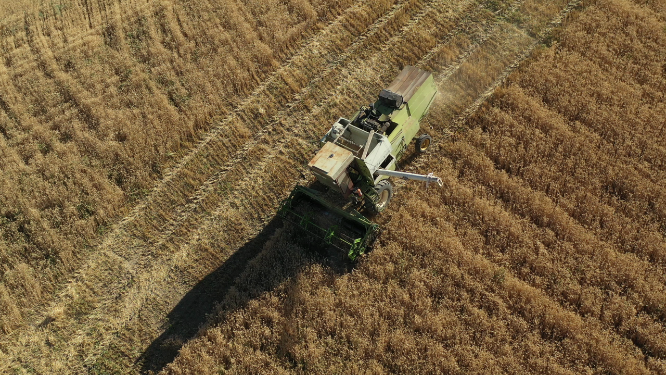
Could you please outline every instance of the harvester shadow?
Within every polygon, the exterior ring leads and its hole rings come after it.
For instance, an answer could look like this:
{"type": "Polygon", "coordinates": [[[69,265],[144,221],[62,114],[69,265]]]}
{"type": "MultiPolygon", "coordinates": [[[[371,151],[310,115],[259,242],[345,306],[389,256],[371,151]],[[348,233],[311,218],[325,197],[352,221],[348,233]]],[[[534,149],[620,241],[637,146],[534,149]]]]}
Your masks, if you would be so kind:
{"type": "Polygon", "coordinates": [[[338,253],[331,256],[332,249],[321,250],[316,241],[298,232],[297,228],[275,216],[263,229],[260,233],[240,248],[219,267],[196,284],[180,301],[167,316],[168,328],[150,344],[136,362],[142,373],[157,373],[174,360],[182,346],[197,335],[201,328],[223,322],[226,316],[243,307],[263,293],[272,291],[285,281],[297,275],[305,266],[318,263],[329,269],[337,276],[352,271],[353,264],[338,253]]]}

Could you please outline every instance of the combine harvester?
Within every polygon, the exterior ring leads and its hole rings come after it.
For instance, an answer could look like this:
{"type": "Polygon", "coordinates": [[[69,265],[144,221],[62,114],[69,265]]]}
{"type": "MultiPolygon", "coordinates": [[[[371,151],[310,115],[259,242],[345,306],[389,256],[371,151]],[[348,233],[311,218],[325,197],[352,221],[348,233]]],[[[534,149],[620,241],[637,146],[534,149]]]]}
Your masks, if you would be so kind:
{"type": "MultiPolygon", "coordinates": [[[[309,163],[309,168],[317,180],[309,187],[297,186],[286,200],[282,202],[279,215],[330,245],[346,252],[352,261],[366,252],[380,233],[380,227],[360,212],[371,217],[385,210],[393,194],[393,188],[388,179],[392,177],[425,181],[427,185],[433,182],[442,185],[441,179],[432,175],[421,175],[396,171],[396,164],[420,129],[420,121],[427,113],[438,91],[431,73],[407,66],[388,87],[380,92],[378,99],[373,105],[363,107],[349,120],[341,117],[321,140],[323,146],[309,163]]],[[[421,153],[426,152],[432,141],[431,136],[423,134],[416,141],[416,152],[421,153]]]]}

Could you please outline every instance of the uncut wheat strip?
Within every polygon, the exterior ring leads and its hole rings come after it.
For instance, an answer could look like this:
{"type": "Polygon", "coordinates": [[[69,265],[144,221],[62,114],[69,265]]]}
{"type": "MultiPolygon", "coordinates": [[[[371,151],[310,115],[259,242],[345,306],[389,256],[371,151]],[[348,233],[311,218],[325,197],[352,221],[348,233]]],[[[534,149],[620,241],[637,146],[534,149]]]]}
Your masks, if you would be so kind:
{"type": "MultiPolygon", "coordinates": [[[[582,114],[577,114],[566,108],[567,104],[547,99],[551,104],[571,122],[580,122],[600,136],[610,144],[619,145],[614,152],[623,156],[635,154],[638,149],[637,144],[643,149],[643,154],[651,156],[643,159],[651,173],[664,178],[663,161],[666,157],[666,150],[659,142],[660,137],[649,136],[651,129],[658,128],[658,121],[642,121],[634,116],[616,108],[600,107],[587,107],[582,114]],[[617,126],[618,123],[623,124],[629,123],[634,126],[617,126]]],[[[604,72],[601,66],[580,56],[576,59],[588,65],[589,69],[596,70],[595,75],[605,83],[619,80],[612,72],[604,72]]],[[[565,92],[572,86],[577,89],[572,82],[562,82],[563,89],[552,89],[556,92],[561,91],[565,92]]],[[[560,63],[573,63],[564,58],[560,57],[560,63]]],[[[559,56],[566,56],[565,52],[559,56]]],[[[589,88],[588,84],[583,86],[589,88]]],[[[553,96],[552,91],[549,96],[553,96]]]]}
{"type": "MultiPolygon", "coordinates": [[[[594,197],[595,205],[586,215],[591,221],[604,219],[611,212],[616,221],[622,221],[597,231],[597,238],[604,238],[607,243],[611,241],[626,253],[634,253],[643,259],[656,263],[658,268],[663,268],[663,250],[666,245],[662,234],[648,229],[659,223],[658,211],[646,216],[642,209],[626,210],[627,205],[649,206],[648,200],[654,199],[658,202],[665,193],[657,183],[640,177],[640,163],[633,159],[625,157],[612,157],[611,146],[599,136],[595,137],[595,133],[584,129],[579,129],[575,132],[560,121],[540,121],[534,119],[544,116],[537,108],[541,108],[537,102],[521,95],[520,99],[509,104],[504,104],[507,116],[527,122],[531,127],[512,126],[499,121],[493,133],[508,139],[515,139],[518,145],[533,141],[529,133],[532,128],[539,129],[550,137],[560,141],[565,140],[570,149],[579,150],[574,157],[586,160],[585,168],[593,175],[602,175],[610,170],[619,171],[626,171],[622,176],[634,176],[641,179],[641,190],[657,191],[657,196],[635,197],[630,204],[611,199],[604,199],[600,196],[594,197]],[[660,244],[650,248],[634,248],[632,242],[649,240],[660,239],[660,244]],[[626,237],[627,228],[633,228],[637,236],[626,237]],[[525,101],[525,105],[519,105],[520,101],[525,101]]],[[[570,195],[574,198],[577,191],[596,191],[597,187],[592,180],[576,178],[572,180],[568,179],[566,191],[560,189],[544,192],[559,203],[567,213],[581,224],[585,225],[580,215],[574,215],[579,210],[576,203],[565,197],[559,197],[563,194],[570,195]]],[[[530,161],[529,173],[535,175],[552,170],[553,155],[560,149],[559,144],[539,145],[537,160],[530,161]]],[[[488,148],[487,155],[498,163],[505,163],[500,143],[495,151],[488,148]]],[[[518,175],[529,184],[533,190],[540,190],[536,180],[528,179],[522,173],[518,175]]],[[[566,173],[564,168],[555,168],[561,173],[566,173]]],[[[476,148],[482,146],[475,143],[476,148]]],[[[527,145],[526,152],[530,151],[527,145]]]]}
{"type": "MultiPolygon", "coordinates": [[[[458,163],[467,173],[466,179],[473,185],[478,184],[485,186],[499,200],[503,202],[503,210],[515,218],[495,217],[491,213],[479,218],[473,214],[480,209],[470,207],[474,225],[483,227],[489,226],[500,232],[506,231],[508,227],[504,224],[497,226],[501,223],[509,223],[513,220],[516,228],[523,227],[521,220],[528,219],[535,230],[542,227],[550,228],[561,241],[572,245],[558,248],[557,253],[561,270],[568,270],[562,275],[572,275],[571,280],[582,290],[595,287],[605,291],[616,282],[622,284],[630,291],[625,300],[639,311],[645,307],[652,316],[665,302],[663,296],[664,283],[652,272],[649,264],[617,251],[614,247],[588,234],[584,234],[585,230],[567,216],[546,197],[538,194],[523,186],[522,182],[508,177],[501,172],[491,170],[492,163],[484,159],[482,151],[461,143],[458,147],[465,151],[453,159],[462,159],[463,163],[458,163]],[[573,272],[577,267],[604,270],[605,277],[598,275],[593,277],[585,272],[573,272]],[[563,251],[570,248],[572,253],[567,257],[563,251]],[[549,218],[543,220],[537,218],[549,218]]],[[[653,331],[660,332],[656,337],[647,339],[649,344],[656,349],[660,347],[659,343],[660,337],[665,337],[657,315],[650,318],[653,331]]],[[[568,295],[576,295],[577,289],[568,290],[564,289],[552,296],[561,303],[570,303],[568,295]]],[[[516,264],[520,264],[523,254],[509,251],[501,257],[510,260],[516,264]]],[[[536,238],[521,238],[522,244],[540,243],[544,239],[536,238]]],[[[617,333],[631,337],[631,326],[617,333]]],[[[525,228],[522,236],[533,231],[525,228]]],[[[508,236],[519,237],[518,233],[513,233],[508,236]]]]}
{"type": "MultiPolygon", "coordinates": [[[[613,81],[619,84],[608,85],[607,81],[598,86],[599,90],[603,88],[612,87],[608,95],[626,88],[628,92],[646,90],[647,92],[638,95],[648,94],[645,101],[654,104],[663,94],[663,83],[660,66],[663,59],[659,51],[663,49],[665,40],[660,32],[662,28],[652,12],[646,8],[633,6],[628,2],[615,1],[596,4],[575,23],[562,34],[562,41],[557,48],[563,54],[556,56],[559,63],[565,62],[573,57],[591,65],[589,69],[580,70],[591,75],[606,75],[614,77],[613,81]],[[631,18],[630,23],[622,18],[631,18]],[[621,25],[628,22],[626,28],[621,25]]],[[[625,139],[627,134],[645,134],[644,126],[651,122],[643,120],[619,133],[615,141],[625,139]]],[[[628,106],[620,111],[609,111],[621,116],[634,116],[635,103],[628,103],[628,106]]],[[[590,119],[589,125],[594,126],[605,125],[602,120],[590,119]]],[[[557,88],[566,91],[572,82],[563,82],[562,86],[557,88]]],[[[593,94],[601,94],[601,100],[606,103],[609,97],[597,92],[593,94]]],[[[567,62],[574,65],[573,69],[579,69],[580,62],[567,62]]]]}
{"type": "MultiPolygon", "coordinates": [[[[660,143],[661,136],[650,135],[652,129],[659,127],[660,120],[656,118],[652,121],[637,121],[630,115],[626,115],[616,108],[605,108],[588,109],[583,118],[566,113],[562,113],[572,122],[579,122],[600,137],[608,144],[614,146],[612,150],[614,155],[624,159],[633,158],[637,171],[641,171],[641,174],[654,181],[664,180],[666,173],[664,161],[666,157],[666,148],[660,143]]],[[[557,111],[563,111],[559,107],[557,111]]]]}
{"type": "MultiPolygon", "coordinates": [[[[522,200],[528,198],[524,196],[520,197],[514,195],[501,193],[498,187],[488,187],[493,191],[497,191],[496,194],[513,206],[520,207],[520,211],[521,215],[528,217],[537,224],[543,221],[545,225],[554,226],[555,231],[561,236],[567,234],[558,228],[562,226],[557,223],[565,218],[567,222],[575,223],[580,230],[585,229],[575,219],[570,217],[565,210],[554,203],[546,194],[539,191],[534,191],[530,194],[542,194],[545,201],[549,202],[547,207],[551,207],[561,219],[555,223],[551,223],[546,220],[538,220],[539,214],[529,214],[525,209],[536,205],[532,204],[525,205],[522,200]]],[[[467,160],[466,165],[470,166],[473,170],[477,169],[484,171],[478,178],[478,182],[489,180],[498,183],[500,177],[501,171],[496,171],[493,178],[490,178],[490,172],[488,165],[493,162],[486,155],[482,155],[483,151],[471,151],[467,145],[457,145],[452,156],[456,159],[467,160]],[[474,154],[479,156],[478,161],[470,156],[474,154]],[[462,146],[467,147],[464,152],[462,146]]],[[[520,190],[525,193],[528,189],[531,190],[528,183],[518,178],[510,178],[508,176],[503,179],[512,183],[517,189],[520,185],[520,190]]],[[[640,268],[646,271],[653,268],[644,260],[634,259],[644,265],[640,268]]],[[[628,259],[637,258],[631,254],[620,253],[628,259]]],[[[662,283],[662,278],[657,278],[658,284],[662,283]]]]}
{"type": "MultiPolygon", "coordinates": [[[[628,172],[619,174],[620,178],[624,178],[626,183],[636,184],[639,178],[641,186],[636,188],[641,192],[631,199],[632,203],[621,203],[608,198],[606,203],[637,220],[644,223],[651,218],[658,222],[661,218],[657,209],[652,211],[649,216],[643,217],[644,213],[637,209],[630,209],[637,204],[649,205],[652,200],[657,201],[662,200],[660,190],[658,183],[652,182],[644,173],[641,163],[632,158],[628,158],[623,156],[618,156],[613,159],[623,161],[624,166],[622,170],[626,170],[628,172]]],[[[600,151],[613,156],[612,146],[603,140],[601,136],[592,131],[587,130],[583,128],[577,128],[576,133],[587,135],[599,141],[601,145],[596,147],[604,147],[608,150],[600,151]]],[[[586,148],[582,148],[585,139],[575,138],[575,139],[580,148],[584,152],[590,152],[586,148]]],[[[590,160],[592,169],[601,162],[594,158],[590,160]]],[[[609,163],[609,156],[606,156],[605,163],[609,163]]],[[[559,130],[554,135],[560,135],[559,130]]],[[[595,168],[608,168],[600,166],[595,168]]]]}
{"type": "MultiPolygon", "coordinates": [[[[623,319],[622,324],[615,327],[607,327],[617,331],[622,335],[637,342],[642,342],[640,347],[647,357],[656,358],[664,356],[666,352],[664,345],[666,341],[666,334],[662,321],[654,316],[650,316],[643,312],[639,312],[629,319],[623,319]]],[[[635,296],[640,295],[640,286],[630,286],[628,290],[622,289],[622,301],[639,311],[643,307],[643,302],[635,296]],[[634,288],[639,289],[639,293],[633,292],[634,288]]],[[[581,288],[580,295],[588,288],[596,285],[607,286],[610,281],[594,277],[592,282],[587,281],[588,277],[580,272],[574,272],[576,287],[581,288]]],[[[559,253],[560,270],[576,270],[581,267],[585,269],[586,262],[578,257],[563,258],[564,253],[559,253]]],[[[608,244],[622,252],[627,252],[613,235],[598,232],[593,234],[600,243],[608,244]]],[[[664,274],[654,267],[652,262],[648,262],[647,270],[638,270],[639,277],[644,278],[644,272],[654,278],[658,278],[664,274]]],[[[557,292],[561,294],[558,298],[563,302],[571,302],[567,295],[574,295],[579,292],[574,289],[564,289],[557,292]]],[[[573,217],[569,210],[573,205],[566,202],[566,198],[558,197],[558,206],[563,208],[566,213],[573,217]]],[[[616,267],[631,269],[633,268],[625,262],[616,267]]],[[[498,186],[496,180],[488,182],[494,186],[498,186]]],[[[660,281],[660,286],[664,285],[663,276],[660,281]]],[[[530,167],[535,173],[539,173],[538,169],[534,170],[534,167],[530,167]]],[[[615,220],[622,215],[614,214],[615,220]]],[[[618,280],[625,280],[625,277],[617,277],[618,280]]],[[[580,187],[581,191],[585,191],[585,187],[580,187]]],[[[590,200],[586,200],[585,204],[590,204],[590,200]]],[[[625,218],[626,222],[631,223],[632,221],[625,218]]],[[[633,284],[632,280],[628,282],[629,286],[633,284]]],[[[540,240],[534,238],[535,244],[540,240]]],[[[597,208],[592,211],[602,211],[597,208]]],[[[553,275],[562,273],[552,272],[553,275]]],[[[663,238],[661,244],[663,249],[663,238]]],[[[604,265],[604,269],[609,268],[604,265]]],[[[549,276],[545,273],[544,277],[549,276]]]]}
{"type": "MultiPolygon", "coordinates": [[[[502,343],[510,343],[511,347],[508,351],[514,354],[522,366],[530,366],[529,359],[534,357],[534,353],[529,353],[532,346],[550,347],[553,352],[549,356],[560,359],[557,366],[569,367],[571,362],[563,362],[562,349],[548,339],[540,340],[536,343],[525,340],[512,340],[510,337],[524,337],[522,332],[511,332],[517,326],[529,326],[532,322],[512,313],[508,307],[495,296],[496,288],[489,288],[487,283],[481,283],[466,276],[469,270],[457,262],[455,257],[451,257],[446,248],[460,246],[462,239],[458,237],[454,228],[443,213],[446,209],[442,207],[423,206],[424,201],[418,197],[410,202],[391,217],[391,222],[387,227],[395,228],[382,245],[370,254],[368,263],[386,265],[399,263],[397,258],[404,259],[411,270],[402,271],[402,276],[391,275],[389,283],[396,277],[400,277],[400,284],[406,283],[404,288],[417,295],[430,292],[431,297],[437,296],[437,307],[456,308],[460,310],[460,314],[464,319],[467,311],[477,309],[492,316],[496,323],[467,326],[461,334],[471,330],[475,337],[493,336],[497,331],[501,332],[505,329],[509,332],[509,339],[500,339],[502,343]],[[441,278],[440,284],[454,284],[448,288],[442,288],[436,280],[433,285],[423,284],[409,285],[412,275],[423,272],[434,275],[431,279],[441,278]],[[463,301],[457,301],[454,297],[457,292],[470,297],[463,301]],[[391,247],[401,247],[403,252],[398,255],[391,247]],[[393,222],[401,224],[396,226],[393,222]],[[492,327],[489,331],[488,324],[492,327]]],[[[506,356],[507,350],[501,347],[490,347],[489,351],[498,357],[506,356]]],[[[367,273],[364,266],[360,271],[367,273]]],[[[454,340],[460,340],[457,333],[454,340]]],[[[483,341],[474,344],[482,345],[483,341]]]]}
{"type": "MultiPolygon", "coordinates": [[[[501,293],[503,279],[497,275],[504,275],[502,267],[486,259],[460,235],[461,227],[456,221],[456,213],[445,206],[433,201],[432,197],[426,197],[419,195],[404,205],[398,212],[393,214],[387,227],[396,228],[386,234],[387,240],[381,239],[382,244],[369,255],[368,263],[388,264],[397,263],[397,256],[405,257],[414,270],[428,270],[450,283],[455,285],[442,294],[442,287],[426,286],[426,290],[436,294],[438,298],[444,298],[438,305],[449,306],[458,304],[455,300],[451,300],[451,288],[456,292],[467,291],[467,295],[475,296],[464,302],[460,307],[463,315],[470,305],[498,318],[499,322],[513,321],[507,328],[511,337],[524,337],[525,333],[532,332],[541,339],[538,343],[518,341],[511,349],[523,366],[538,367],[540,363],[532,363],[536,353],[529,353],[534,345],[550,347],[549,358],[556,358],[555,369],[559,368],[577,372],[581,372],[579,361],[567,356],[567,348],[562,346],[557,337],[537,332],[538,324],[535,320],[523,314],[517,314],[501,293]],[[470,257],[483,260],[484,266],[470,265],[470,257]],[[403,249],[404,255],[396,255],[392,245],[403,249]],[[517,327],[525,326],[524,332],[516,332],[517,327]],[[493,277],[485,278],[491,272],[493,277]],[[479,267],[483,270],[478,276],[479,267]],[[461,255],[466,260],[460,261],[461,255]],[[470,273],[477,277],[469,277],[470,273]]],[[[477,331],[482,336],[489,333],[482,326],[474,325],[465,330],[477,331]]],[[[495,348],[492,352],[501,357],[505,355],[500,348],[495,348]]],[[[539,358],[543,358],[544,353],[539,353],[539,358]]],[[[364,267],[360,271],[369,273],[364,267]]],[[[496,331],[493,325],[492,332],[496,331]]]]}
{"type": "MultiPolygon", "coordinates": [[[[534,322],[532,326],[550,327],[574,342],[573,347],[582,347],[596,355],[601,363],[610,368],[633,373],[636,369],[642,373],[647,373],[641,358],[637,358],[626,345],[620,345],[611,337],[606,338],[603,330],[598,324],[583,319],[579,316],[567,310],[552,300],[542,291],[529,285],[508,273],[500,286],[493,281],[499,267],[481,255],[475,254],[459,242],[454,246],[438,244],[439,239],[433,239],[430,251],[443,251],[471,278],[485,285],[489,293],[499,297],[513,314],[517,314],[527,321],[534,322]]],[[[458,191],[463,188],[452,178],[445,181],[445,186],[452,191],[458,191]]],[[[473,193],[467,189],[467,196],[474,200],[473,193]]],[[[593,367],[595,362],[591,361],[587,366],[593,367]]],[[[423,242],[422,246],[427,246],[427,242],[423,242]]],[[[424,248],[419,251],[427,252],[424,248]]],[[[408,242],[404,246],[410,246],[408,242]]]]}
{"type": "MultiPolygon", "coordinates": [[[[597,240],[610,244],[621,253],[641,255],[641,249],[635,249],[617,236],[627,236],[639,241],[660,241],[646,251],[660,252],[664,247],[663,236],[657,233],[644,232],[639,224],[635,223],[640,218],[629,218],[622,213],[601,202],[600,197],[592,197],[583,201],[585,205],[596,205],[589,215],[611,215],[615,223],[606,227],[609,229],[598,230],[593,233],[597,240]],[[628,234],[633,228],[635,235],[628,234]]],[[[577,222],[579,226],[586,227],[580,216],[576,214],[582,209],[576,207],[578,203],[570,201],[567,195],[563,196],[557,191],[548,193],[523,176],[516,176],[522,179],[523,183],[535,191],[540,191],[554,201],[559,208],[577,222]]],[[[583,150],[589,150],[590,145],[585,142],[585,133],[581,136],[573,133],[566,127],[547,125],[548,139],[552,138],[555,143],[565,142],[583,150]],[[577,147],[576,142],[582,142],[577,147]]],[[[544,159],[541,164],[533,164],[529,166],[530,173],[549,175],[549,166],[552,162],[547,154],[557,152],[557,147],[548,153],[548,145],[541,145],[538,152],[544,159]]],[[[641,257],[642,271],[658,281],[662,285],[666,283],[660,266],[655,264],[644,257],[641,257]]],[[[504,135],[501,143],[504,143],[504,139],[515,139],[511,137],[526,139],[531,135],[520,136],[520,126],[509,124],[503,125],[502,121],[494,121],[495,127],[510,132],[508,136],[504,135]]],[[[609,164],[599,164],[603,162],[610,163],[610,159],[603,154],[602,161],[592,155],[583,156],[587,161],[586,168],[593,167],[598,164],[597,171],[602,172],[609,168],[609,164]]],[[[485,149],[486,154],[496,163],[503,163],[494,156],[502,153],[480,142],[478,138],[473,139],[469,138],[470,143],[479,149],[485,149]]],[[[578,180],[572,181],[567,177],[568,184],[575,184],[567,189],[574,191],[594,191],[593,187],[586,185],[589,180],[578,180]]],[[[531,105],[527,102],[525,108],[520,108],[513,111],[518,117],[529,114],[536,105],[531,105]]],[[[538,127],[545,125],[538,121],[528,121],[538,127]]],[[[496,138],[502,135],[493,135],[493,144],[499,143],[496,138]]],[[[595,174],[594,168],[590,174],[595,174]]],[[[597,152],[604,154],[603,150],[597,152]]],[[[603,217],[607,220],[611,217],[603,217]]]]}

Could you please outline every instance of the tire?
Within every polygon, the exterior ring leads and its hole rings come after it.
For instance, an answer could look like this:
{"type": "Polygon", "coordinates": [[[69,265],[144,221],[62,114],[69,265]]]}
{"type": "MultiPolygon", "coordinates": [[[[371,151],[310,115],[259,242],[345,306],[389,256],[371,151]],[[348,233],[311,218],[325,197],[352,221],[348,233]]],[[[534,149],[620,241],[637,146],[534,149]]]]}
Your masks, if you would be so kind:
{"type": "Polygon", "coordinates": [[[370,203],[370,209],[373,214],[378,214],[385,210],[389,203],[392,197],[393,193],[393,187],[388,180],[381,180],[375,187],[375,189],[379,198],[378,202],[375,203],[373,202],[370,203]]]}
{"type": "Polygon", "coordinates": [[[415,145],[417,153],[425,153],[430,147],[432,143],[432,137],[426,134],[422,134],[417,140],[415,145]]]}

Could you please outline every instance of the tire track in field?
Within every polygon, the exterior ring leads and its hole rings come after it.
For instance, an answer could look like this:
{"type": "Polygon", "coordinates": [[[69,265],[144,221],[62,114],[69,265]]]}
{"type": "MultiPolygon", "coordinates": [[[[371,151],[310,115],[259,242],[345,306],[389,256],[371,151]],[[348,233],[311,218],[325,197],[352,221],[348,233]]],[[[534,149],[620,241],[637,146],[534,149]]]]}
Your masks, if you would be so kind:
{"type": "MultiPolygon", "coordinates": [[[[324,70],[311,80],[309,84],[298,93],[294,94],[293,100],[287,104],[286,109],[281,110],[251,140],[245,143],[220,169],[204,182],[190,198],[191,202],[184,206],[175,219],[167,225],[157,241],[158,245],[165,242],[184,222],[202,206],[207,195],[212,191],[219,180],[231,169],[236,165],[243,162],[247,159],[248,153],[264,143],[272,130],[272,125],[280,126],[279,118],[284,117],[287,112],[294,112],[293,108],[298,105],[309,92],[317,89],[316,85],[330,75],[340,65],[357,53],[369,38],[376,33],[391,19],[399,12],[404,10],[409,1],[404,1],[395,5],[392,10],[372,24],[343,54],[339,54],[324,70]]],[[[225,121],[232,122],[234,118],[225,121]]]]}
{"type": "MultiPolygon", "coordinates": [[[[158,201],[162,195],[168,195],[177,183],[173,181],[185,178],[183,171],[187,171],[195,164],[199,164],[198,158],[206,159],[212,157],[207,153],[218,147],[218,143],[223,143],[233,130],[232,125],[236,122],[252,123],[244,119],[254,116],[258,105],[263,101],[276,102],[273,98],[276,92],[280,95],[281,90],[280,86],[284,86],[285,78],[291,76],[293,71],[302,64],[307,65],[309,60],[319,59],[323,58],[318,50],[319,45],[332,43],[325,41],[330,37],[336,37],[342,32],[343,34],[347,32],[343,26],[345,15],[354,16],[354,12],[362,8],[363,3],[358,3],[353,7],[349,9],[315,37],[303,45],[300,52],[291,58],[279,69],[265,81],[228,116],[224,121],[207,133],[206,137],[170,171],[166,173],[164,178],[152,192],[143,204],[139,205],[125,221],[135,220],[137,215],[144,211],[148,211],[150,206],[161,203],[158,201]],[[336,33],[336,29],[343,30],[336,33]]],[[[224,144],[225,152],[229,154],[234,153],[237,146],[224,144]]],[[[237,143],[245,144],[244,148],[251,148],[246,143],[250,136],[242,136],[237,143]]],[[[371,29],[378,29],[384,20],[381,20],[371,26],[371,29]]],[[[294,93],[290,88],[284,96],[290,96],[294,93]]],[[[206,174],[215,173],[207,170],[206,174]]],[[[186,191],[182,194],[191,194],[186,191]]],[[[216,160],[217,165],[221,162],[216,160]]],[[[155,228],[160,228],[159,224],[155,228]]]]}
{"type": "MultiPolygon", "coordinates": [[[[265,163],[259,163],[254,169],[253,173],[248,174],[246,173],[238,173],[242,175],[250,176],[250,181],[256,180],[258,176],[262,176],[262,170],[266,167],[265,163]]],[[[152,284],[158,280],[162,279],[166,276],[158,266],[156,272],[151,272],[152,276],[148,278],[152,284]],[[159,276],[161,273],[162,277],[159,276]]],[[[236,164],[244,170],[245,168],[241,167],[246,163],[236,164]]],[[[258,193],[257,197],[265,195],[262,193],[258,193]]],[[[134,306],[139,306],[143,303],[138,303],[134,306]]],[[[389,43],[389,45],[394,45],[394,43],[389,43]]],[[[225,211],[228,209],[226,208],[223,210],[225,211]]],[[[254,201],[251,198],[250,201],[254,201]]],[[[175,258],[181,258],[179,256],[175,258]]],[[[325,106],[319,107],[321,108],[325,106]]],[[[144,294],[144,298],[146,297],[144,294]]]]}

